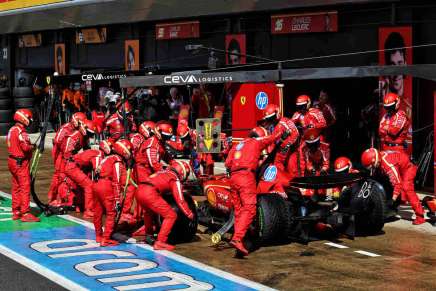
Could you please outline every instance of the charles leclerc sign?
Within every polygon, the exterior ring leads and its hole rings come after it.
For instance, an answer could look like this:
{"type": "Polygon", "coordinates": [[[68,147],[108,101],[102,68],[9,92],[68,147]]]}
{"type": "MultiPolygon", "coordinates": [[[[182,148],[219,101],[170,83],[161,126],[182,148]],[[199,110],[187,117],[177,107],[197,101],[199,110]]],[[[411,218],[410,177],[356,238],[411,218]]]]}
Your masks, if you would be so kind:
{"type": "Polygon", "coordinates": [[[276,15],[271,16],[271,33],[274,34],[303,33],[318,32],[338,32],[338,16],[337,11],[329,11],[327,12],[310,13],[298,14],[276,15]]]}

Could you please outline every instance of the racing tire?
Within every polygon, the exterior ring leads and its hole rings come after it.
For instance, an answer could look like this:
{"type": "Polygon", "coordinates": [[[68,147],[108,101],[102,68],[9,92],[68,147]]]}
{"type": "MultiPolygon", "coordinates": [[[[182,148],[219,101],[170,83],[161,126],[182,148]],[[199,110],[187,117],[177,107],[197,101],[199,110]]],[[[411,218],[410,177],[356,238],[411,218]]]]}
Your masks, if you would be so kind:
{"type": "Polygon", "coordinates": [[[372,235],[380,233],[384,226],[386,209],[386,198],[384,189],[382,185],[376,181],[368,178],[353,186],[351,195],[350,208],[355,216],[355,224],[356,234],[361,235],[372,235]]]}
{"type": "Polygon", "coordinates": [[[1,96],[0,99],[0,110],[4,110],[11,109],[12,107],[12,100],[10,99],[1,99],[1,96]]]}
{"type": "Polygon", "coordinates": [[[267,194],[263,195],[258,195],[257,200],[257,213],[256,218],[252,225],[254,232],[249,230],[249,239],[257,245],[259,246],[283,241],[287,239],[291,223],[290,217],[291,215],[287,202],[278,194],[267,194]]]}
{"type": "MultiPolygon", "coordinates": [[[[185,216],[178,206],[176,202],[171,194],[163,195],[163,197],[168,204],[176,211],[177,215],[177,219],[169,235],[168,240],[169,244],[174,244],[190,242],[193,240],[196,234],[198,225],[198,215],[196,210],[196,206],[193,199],[190,195],[185,195],[184,198],[194,215],[193,221],[185,216]]],[[[160,216],[158,220],[160,227],[162,220],[160,216]]]]}
{"type": "Polygon", "coordinates": [[[10,123],[0,123],[0,135],[7,135],[10,128],[14,124],[10,123]]]}
{"type": "Polygon", "coordinates": [[[13,110],[9,109],[5,110],[0,110],[0,123],[7,123],[12,122],[13,116],[13,110]]]}
{"type": "Polygon", "coordinates": [[[9,88],[5,87],[4,88],[0,88],[0,99],[10,99],[10,95],[9,88]]]}
{"type": "Polygon", "coordinates": [[[34,104],[34,98],[32,97],[28,97],[24,98],[15,98],[14,100],[15,108],[19,109],[20,108],[33,108],[34,104]]]}
{"type": "Polygon", "coordinates": [[[32,97],[33,99],[33,91],[31,87],[14,87],[13,90],[13,96],[19,98],[28,98],[32,97]]]}

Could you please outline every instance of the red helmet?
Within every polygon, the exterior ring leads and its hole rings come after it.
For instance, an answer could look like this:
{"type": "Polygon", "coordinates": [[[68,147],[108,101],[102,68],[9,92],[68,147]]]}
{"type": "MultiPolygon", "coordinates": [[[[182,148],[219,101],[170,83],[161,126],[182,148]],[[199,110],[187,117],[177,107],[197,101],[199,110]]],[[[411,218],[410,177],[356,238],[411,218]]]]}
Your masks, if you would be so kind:
{"type": "Polygon", "coordinates": [[[190,167],[188,163],[184,161],[181,161],[173,160],[169,166],[177,172],[180,179],[180,180],[184,181],[189,177],[190,173],[190,167]]]}
{"type": "Polygon", "coordinates": [[[132,108],[131,104],[127,101],[123,103],[125,104],[120,103],[117,105],[118,109],[118,111],[117,111],[120,118],[123,118],[123,110],[125,110],[126,115],[130,114],[131,113],[133,108],[132,108]]]}
{"type": "Polygon", "coordinates": [[[139,127],[139,133],[145,137],[145,138],[149,138],[152,134],[155,127],[156,126],[154,122],[150,121],[144,121],[139,127]]]}
{"type": "Polygon", "coordinates": [[[263,127],[255,127],[250,131],[249,136],[250,137],[256,138],[259,137],[263,137],[268,136],[268,131],[263,127]]]}
{"type": "Polygon", "coordinates": [[[301,95],[297,97],[296,102],[296,106],[297,110],[303,110],[303,109],[307,110],[310,108],[311,104],[311,98],[307,95],[301,95]]]}
{"type": "Polygon", "coordinates": [[[120,156],[121,156],[127,160],[128,159],[131,157],[132,147],[132,146],[131,142],[125,139],[118,139],[113,146],[113,151],[120,156]]]}
{"type": "Polygon", "coordinates": [[[320,130],[315,128],[310,128],[304,133],[303,138],[306,144],[314,144],[320,142],[321,134],[320,130]]]}
{"type": "Polygon", "coordinates": [[[177,134],[181,139],[185,138],[189,135],[190,131],[190,128],[185,124],[179,124],[177,128],[177,134]]]}
{"type": "Polygon", "coordinates": [[[99,149],[105,153],[107,155],[109,155],[112,149],[111,150],[112,144],[109,140],[102,140],[99,144],[99,149]]]}
{"type": "Polygon", "coordinates": [[[397,94],[393,93],[387,93],[384,98],[383,103],[384,108],[387,110],[391,110],[393,109],[398,110],[400,105],[400,98],[397,94]]]}
{"type": "Polygon", "coordinates": [[[350,159],[346,157],[340,157],[335,160],[334,165],[335,172],[339,173],[343,173],[348,172],[352,169],[352,163],[350,159]]]}
{"type": "Polygon", "coordinates": [[[362,153],[361,160],[362,165],[366,168],[369,169],[378,167],[380,163],[380,153],[377,149],[373,148],[369,148],[362,153]]]}
{"type": "Polygon", "coordinates": [[[33,120],[33,114],[31,110],[27,109],[18,109],[15,113],[13,118],[16,122],[20,123],[26,127],[30,125],[30,124],[33,120]]]}
{"type": "Polygon", "coordinates": [[[87,118],[85,114],[86,113],[81,112],[77,112],[73,114],[70,121],[75,126],[73,127],[77,128],[79,127],[79,123],[81,122],[83,123],[87,118]]]}
{"type": "Polygon", "coordinates": [[[159,140],[164,139],[168,139],[172,137],[173,133],[173,129],[171,124],[166,122],[158,122],[156,126],[154,131],[159,140]]]}
{"type": "Polygon", "coordinates": [[[95,134],[96,128],[94,122],[91,120],[86,119],[84,122],[86,130],[87,130],[87,133],[91,134],[95,134]]]}
{"type": "Polygon", "coordinates": [[[268,104],[265,109],[263,113],[263,120],[277,120],[281,118],[280,113],[280,109],[278,105],[274,104],[268,104]]]}

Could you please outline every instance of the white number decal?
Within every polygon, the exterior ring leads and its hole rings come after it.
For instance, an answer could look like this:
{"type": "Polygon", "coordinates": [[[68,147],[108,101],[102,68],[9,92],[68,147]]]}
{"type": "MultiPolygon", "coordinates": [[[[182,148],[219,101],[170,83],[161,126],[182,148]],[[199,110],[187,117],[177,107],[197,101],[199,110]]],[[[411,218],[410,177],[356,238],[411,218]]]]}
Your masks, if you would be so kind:
{"type": "Polygon", "coordinates": [[[368,182],[364,182],[364,184],[363,184],[361,189],[358,195],[359,198],[363,197],[361,198],[365,199],[368,198],[369,194],[370,196],[371,187],[369,183],[368,182]]]}

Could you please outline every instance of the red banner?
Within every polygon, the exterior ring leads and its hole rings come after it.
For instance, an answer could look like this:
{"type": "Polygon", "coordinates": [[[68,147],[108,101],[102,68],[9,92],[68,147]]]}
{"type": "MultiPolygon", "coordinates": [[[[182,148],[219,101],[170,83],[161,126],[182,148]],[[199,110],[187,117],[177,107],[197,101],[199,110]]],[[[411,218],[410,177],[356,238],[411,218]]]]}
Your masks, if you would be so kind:
{"type": "Polygon", "coordinates": [[[271,16],[271,33],[274,34],[302,33],[319,32],[338,32],[338,15],[337,11],[329,11],[327,12],[311,13],[297,14],[279,15],[275,15],[271,16]]]}
{"type": "Polygon", "coordinates": [[[200,37],[200,21],[192,21],[190,22],[171,23],[157,24],[156,27],[156,39],[159,40],[177,39],[196,38],[200,37]]]}
{"type": "MultiPolygon", "coordinates": [[[[412,45],[412,26],[405,26],[401,27],[383,27],[379,28],[379,65],[409,65],[413,64],[413,52],[411,47],[412,45]],[[410,47],[406,49],[394,49],[397,48],[401,48],[403,47],[410,47]]],[[[412,122],[412,106],[413,102],[412,93],[412,77],[409,75],[397,75],[393,76],[385,76],[380,79],[380,84],[381,94],[383,97],[386,93],[391,92],[398,94],[401,98],[401,109],[405,111],[408,117],[410,122],[412,122]]],[[[411,154],[412,150],[412,125],[409,130],[410,135],[407,141],[409,147],[408,149],[411,154]]],[[[381,114],[385,114],[382,107],[381,114]]]]}
{"type": "Polygon", "coordinates": [[[246,35],[244,34],[238,34],[234,35],[226,35],[225,39],[226,55],[226,65],[246,64],[246,35]]]}

